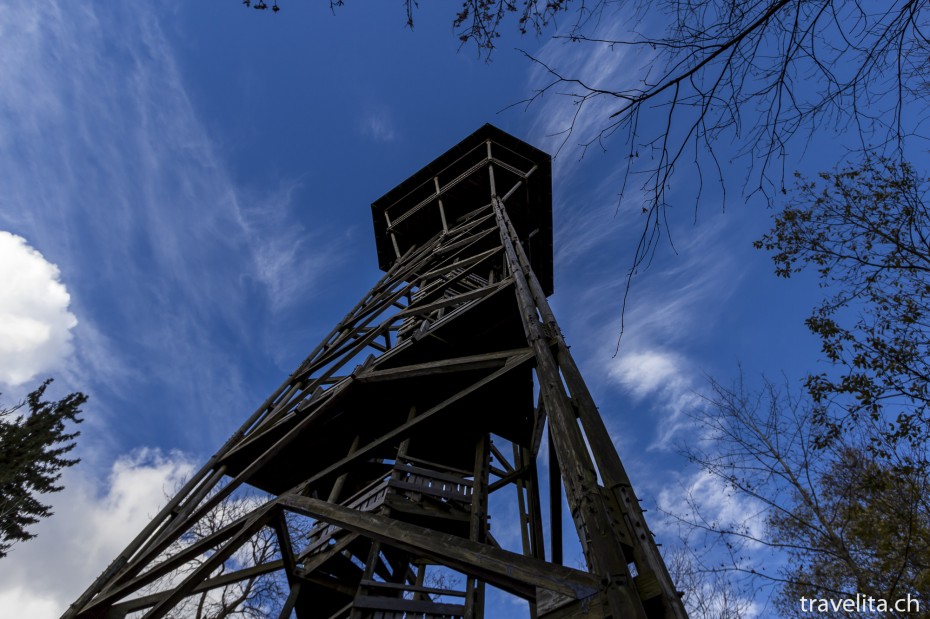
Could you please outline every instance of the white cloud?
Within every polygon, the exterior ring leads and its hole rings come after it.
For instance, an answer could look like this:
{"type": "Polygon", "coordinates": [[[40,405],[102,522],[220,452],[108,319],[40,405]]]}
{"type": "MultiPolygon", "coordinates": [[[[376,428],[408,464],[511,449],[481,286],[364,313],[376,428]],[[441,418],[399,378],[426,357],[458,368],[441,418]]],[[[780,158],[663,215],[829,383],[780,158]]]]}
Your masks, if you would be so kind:
{"type": "MultiPolygon", "coordinates": [[[[534,54],[535,58],[571,81],[562,82],[540,95],[529,108],[533,115],[532,142],[553,153],[558,152],[564,156],[555,158],[554,175],[557,186],[578,168],[579,155],[584,153],[575,147],[591,143],[598,151],[603,145],[596,140],[601,132],[609,129],[611,122],[609,116],[623,105],[623,101],[609,93],[637,87],[638,76],[643,74],[642,67],[649,67],[654,57],[638,47],[552,38],[534,54]],[[575,79],[592,89],[604,91],[595,95],[579,85],[575,79]]],[[[606,40],[620,40],[629,37],[630,18],[622,8],[614,16],[599,21],[599,27],[589,34],[593,37],[606,40]]],[[[539,92],[559,79],[538,63],[529,74],[529,87],[539,92]]],[[[566,35],[571,24],[567,24],[561,33],[566,35]]]]}
{"type": "Polygon", "coordinates": [[[36,591],[29,589],[26,585],[0,590],[0,611],[10,612],[7,616],[14,616],[23,619],[35,619],[59,617],[63,609],[56,602],[38,595],[36,591]]]}
{"type": "Polygon", "coordinates": [[[672,353],[655,350],[645,350],[623,355],[609,371],[609,375],[623,386],[636,398],[640,399],[657,391],[680,390],[686,379],[682,376],[685,372],[683,367],[684,363],[680,356],[672,353]]]}
{"type": "Polygon", "coordinates": [[[382,109],[369,111],[362,119],[360,125],[361,134],[377,142],[390,142],[394,140],[396,136],[395,124],[391,116],[387,110],[382,109]]]}
{"type": "Polygon", "coordinates": [[[321,274],[346,257],[346,245],[342,236],[315,229],[309,230],[294,224],[292,211],[281,206],[293,204],[299,200],[295,195],[304,187],[301,180],[290,183],[284,183],[266,197],[250,200],[250,206],[242,211],[242,221],[252,240],[252,267],[257,277],[264,285],[272,312],[282,313],[296,303],[305,299],[321,274]]]}
{"type": "Polygon", "coordinates": [[[688,360],[681,355],[653,347],[645,347],[626,351],[620,354],[608,372],[608,377],[639,401],[649,399],[650,406],[663,414],[661,423],[657,424],[657,436],[650,448],[667,449],[677,435],[693,424],[687,414],[699,401],[696,373],[688,360]]]}
{"type": "Polygon", "coordinates": [[[0,325],[0,381],[14,386],[24,383],[40,373],[56,369],[72,352],[71,331],[77,324],[77,319],[68,309],[71,298],[60,278],[58,266],[49,262],[23,238],[5,231],[0,231],[0,325]]]}
{"type": "Polygon", "coordinates": [[[138,399],[138,392],[162,384],[161,426],[181,439],[219,441],[230,432],[230,411],[263,396],[229,359],[283,357],[279,322],[256,320],[314,296],[317,277],[345,255],[331,249],[336,243],[316,242],[329,229],[308,230],[301,222],[309,200],[292,192],[299,182],[281,179],[285,191],[257,191],[244,186],[226,164],[236,158],[217,146],[189,94],[184,65],[165,30],[179,27],[153,7],[98,6],[57,0],[43,3],[0,3],[0,191],[0,228],[16,232],[67,268],[73,311],[82,321],[74,331],[75,364],[69,380],[74,387],[92,394],[96,417],[108,421],[138,399]],[[193,431],[189,431],[189,410],[203,411],[193,431]]]}
{"type": "MultiPolygon", "coordinates": [[[[761,542],[754,541],[763,539],[766,513],[763,505],[757,500],[742,494],[729,487],[721,478],[704,471],[696,471],[682,483],[664,487],[658,495],[657,502],[659,509],[673,516],[674,520],[680,519],[685,522],[695,522],[716,530],[728,529],[741,532],[746,535],[745,542],[749,547],[757,549],[762,547],[761,542]]],[[[669,529],[670,524],[667,520],[660,525],[669,529]]]]}
{"type": "Polygon", "coordinates": [[[64,491],[52,497],[54,515],[38,524],[33,531],[38,537],[30,541],[16,545],[0,566],[0,616],[21,619],[55,619],[64,611],[155,514],[170,492],[193,472],[193,464],[181,453],[165,454],[157,450],[140,449],[116,459],[112,466],[102,495],[96,491],[97,482],[78,472],[66,472],[64,491]]]}
{"type": "Polygon", "coordinates": [[[699,401],[694,371],[687,360],[680,355],[656,348],[643,348],[625,352],[620,355],[609,371],[609,377],[637,400],[642,400],[648,397],[652,406],[663,413],[663,419],[657,428],[657,436],[651,448],[667,448],[678,433],[692,425],[687,413],[699,401]]]}
{"type": "Polygon", "coordinates": [[[690,230],[690,235],[678,246],[678,255],[664,259],[634,281],[625,316],[625,331],[616,356],[613,347],[606,348],[604,342],[617,342],[616,313],[625,282],[622,274],[615,275],[612,285],[592,287],[576,306],[587,309],[582,323],[605,325],[593,331],[585,348],[591,349],[593,343],[600,349],[595,352],[603,361],[596,366],[604,368],[606,381],[622,390],[639,404],[659,414],[655,439],[650,448],[666,449],[672,445],[675,438],[693,424],[687,413],[698,405],[705,382],[699,360],[695,358],[695,343],[702,343],[713,324],[720,307],[732,292],[740,277],[740,271],[721,240],[724,227],[718,219],[715,225],[708,223],[690,230]],[[613,305],[604,299],[617,299],[613,305]]]}

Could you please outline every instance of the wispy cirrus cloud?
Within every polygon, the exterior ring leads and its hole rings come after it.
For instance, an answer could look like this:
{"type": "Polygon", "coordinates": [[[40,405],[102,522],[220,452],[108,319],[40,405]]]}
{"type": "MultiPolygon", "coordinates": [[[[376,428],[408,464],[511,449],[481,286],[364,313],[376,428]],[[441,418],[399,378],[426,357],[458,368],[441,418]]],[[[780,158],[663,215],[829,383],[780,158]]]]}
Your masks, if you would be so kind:
{"type": "Polygon", "coordinates": [[[377,142],[390,142],[396,140],[397,134],[396,123],[388,110],[383,108],[371,109],[365,112],[359,123],[359,129],[364,136],[377,142]]]}
{"type": "Polygon", "coordinates": [[[652,447],[662,449],[671,447],[676,436],[693,425],[688,413],[700,404],[700,394],[707,386],[701,366],[691,358],[689,351],[709,331],[741,276],[741,271],[721,240],[724,236],[724,225],[712,225],[692,228],[688,239],[680,245],[678,255],[663,263],[662,268],[651,270],[638,283],[626,319],[627,330],[620,345],[620,351],[608,370],[609,379],[636,398],[649,396],[651,408],[662,415],[652,447]]]}
{"type": "MultiPolygon", "coordinates": [[[[612,121],[609,116],[622,106],[623,100],[611,94],[638,86],[636,82],[643,73],[640,69],[652,64],[654,57],[643,48],[626,45],[614,45],[593,41],[574,40],[566,36],[549,39],[533,56],[536,62],[529,74],[527,86],[538,94],[528,108],[533,118],[530,133],[533,143],[552,153],[558,153],[554,167],[555,184],[559,184],[575,174],[588,145],[599,152],[605,145],[597,139],[606,131],[605,137],[610,137],[612,121]]],[[[631,21],[625,9],[609,9],[615,13],[597,22],[597,27],[589,35],[591,39],[614,40],[629,40],[632,34],[629,28],[631,21]]],[[[571,24],[566,24],[561,34],[568,35],[571,24]]]]}
{"type": "Polygon", "coordinates": [[[578,228],[601,228],[587,239],[587,247],[572,255],[576,270],[585,269],[587,278],[556,282],[570,301],[565,308],[574,347],[592,368],[587,378],[599,390],[620,389],[638,408],[647,409],[655,420],[651,448],[667,449],[673,446],[675,437],[691,426],[687,412],[698,405],[706,381],[701,362],[694,354],[712,328],[723,306],[734,291],[743,273],[725,240],[729,231],[726,221],[719,217],[693,227],[682,234],[675,253],[669,252],[656,259],[649,269],[634,277],[623,320],[625,328],[620,338],[620,310],[627,283],[624,258],[616,249],[630,242],[631,234],[620,229],[613,229],[613,236],[604,233],[597,221],[607,216],[603,208],[586,214],[575,213],[578,228]]]}
{"type": "Polygon", "coordinates": [[[665,520],[658,519],[653,526],[667,529],[669,533],[685,533],[677,530],[683,521],[688,526],[699,525],[702,533],[712,533],[722,531],[739,531],[748,547],[758,550],[764,546],[759,540],[764,539],[766,510],[762,503],[752,498],[734,491],[720,478],[703,471],[696,471],[686,477],[662,488],[657,498],[658,508],[671,517],[665,520]]]}
{"type": "Polygon", "coordinates": [[[60,270],[72,296],[72,311],[82,318],[75,330],[75,360],[68,378],[77,388],[92,392],[95,412],[112,417],[134,407],[138,397],[164,398],[163,429],[181,423],[192,434],[183,411],[198,410],[197,427],[215,442],[229,431],[228,411],[260,399],[227,360],[245,349],[260,354],[268,347],[264,330],[255,328],[254,316],[270,316],[311,295],[319,267],[343,259],[327,242],[304,243],[313,236],[292,218],[295,197],[290,190],[254,197],[237,186],[188,96],[183,73],[153,8],[46,3],[8,3],[0,8],[0,147],[7,165],[0,168],[0,227],[24,237],[60,270]]]}
{"type": "MultiPolygon", "coordinates": [[[[65,476],[66,491],[50,498],[56,515],[37,526],[38,538],[20,546],[0,567],[0,616],[57,617],[150,518],[177,480],[191,471],[188,457],[135,447],[161,444],[201,454],[217,445],[266,393],[258,393],[249,373],[255,365],[274,365],[276,350],[263,324],[312,294],[321,266],[343,260],[326,239],[324,227],[310,234],[293,215],[296,198],[292,190],[254,196],[236,184],[189,97],[183,73],[154,7],[51,2],[11,2],[0,5],[0,212],[0,228],[23,238],[44,258],[46,280],[66,282],[70,305],[60,289],[43,300],[57,307],[60,328],[77,316],[81,321],[71,329],[73,356],[59,371],[56,387],[90,393],[76,452],[83,462],[65,476]]],[[[17,381],[27,374],[27,364],[16,364],[17,381]]],[[[14,345],[19,340],[0,333],[1,345],[14,345]]],[[[5,273],[0,285],[9,290],[14,281],[5,273]]]]}

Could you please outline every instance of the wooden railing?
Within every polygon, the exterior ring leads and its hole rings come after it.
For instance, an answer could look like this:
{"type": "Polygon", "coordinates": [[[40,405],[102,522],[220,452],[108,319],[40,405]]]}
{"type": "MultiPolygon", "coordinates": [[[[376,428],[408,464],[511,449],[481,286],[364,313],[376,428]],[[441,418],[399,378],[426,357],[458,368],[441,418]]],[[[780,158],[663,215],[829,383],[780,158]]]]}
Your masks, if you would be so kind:
{"type": "Polygon", "coordinates": [[[450,501],[456,501],[470,504],[473,491],[472,481],[455,474],[445,473],[415,465],[398,462],[394,467],[394,473],[389,481],[389,486],[412,499],[418,500],[420,495],[427,495],[450,501]]]}
{"type": "Polygon", "coordinates": [[[467,594],[463,591],[404,584],[375,581],[361,581],[361,587],[366,594],[357,596],[354,601],[353,607],[362,611],[361,615],[367,619],[456,619],[464,617],[465,608],[464,604],[447,601],[446,598],[464,598],[467,594]]]}
{"type": "MultiPolygon", "coordinates": [[[[371,512],[381,507],[389,491],[418,503],[425,496],[444,502],[453,502],[464,508],[471,503],[473,484],[471,480],[465,479],[463,471],[438,471],[432,468],[428,468],[413,459],[397,460],[392,469],[348,499],[342,505],[363,512],[371,512]]],[[[321,552],[326,549],[343,528],[320,520],[308,533],[308,545],[300,556],[305,557],[321,552]]]]}

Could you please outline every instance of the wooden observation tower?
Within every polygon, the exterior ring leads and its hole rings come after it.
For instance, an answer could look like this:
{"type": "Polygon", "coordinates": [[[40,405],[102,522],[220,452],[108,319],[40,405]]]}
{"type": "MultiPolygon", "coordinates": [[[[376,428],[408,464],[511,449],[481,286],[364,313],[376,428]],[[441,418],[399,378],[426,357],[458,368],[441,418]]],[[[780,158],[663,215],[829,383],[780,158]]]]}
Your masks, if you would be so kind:
{"type": "Polygon", "coordinates": [[[266,616],[309,618],[446,618],[520,615],[541,618],[686,619],[685,612],[650,533],[626,473],[546,300],[553,290],[550,156],[487,124],[371,205],[378,257],[384,276],[65,613],[64,618],[192,617],[239,595],[266,616]],[[502,610],[487,601],[489,586],[527,601],[502,610]],[[583,556],[586,569],[562,564],[565,548],[583,556]],[[563,539],[563,531],[575,531],[578,541],[563,539]]]}

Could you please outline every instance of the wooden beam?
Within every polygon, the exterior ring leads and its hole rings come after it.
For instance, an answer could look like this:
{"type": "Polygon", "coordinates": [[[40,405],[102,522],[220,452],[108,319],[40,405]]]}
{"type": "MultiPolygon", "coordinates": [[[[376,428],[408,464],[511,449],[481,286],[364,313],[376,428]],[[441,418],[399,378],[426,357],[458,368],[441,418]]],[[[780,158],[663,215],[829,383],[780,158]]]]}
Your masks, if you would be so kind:
{"type": "MultiPolygon", "coordinates": [[[[634,493],[630,481],[594,401],[570,352],[543,290],[531,268],[529,260],[520,243],[513,243],[513,254],[525,272],[529,291],[533,301],[555,344],[557,364],[591,449],[598,472],[607,487],[614,495],[616,503],[623,513],[623,526],[628,536],[635,540],[634,552],[635,562],[643,577],[652,577],[660,583],[666,610],[670,619],[687,619],[687,614],[643,516],[642,510],[634,493]]],[[[505,210],[497,207],[496,214],[510,236],[517,239],[517,233],[505,210]]]]}
{"type": "MultiPolygon", "coordinates": [[[[246,568],[203,581],[195,587],[190,593],[192,595],[232,584],[258,576],[280,570],[284,567],[284,563],[281,559],[246,568]]],[[[108,611],[108,615],[113,614],[120,616],[155,606],[170,594],[173,590],[167,590],[116,604],[108,611]]]]}
{"type": "Polygon", "coordinates": [[[426,557],[433,561],[478,578],[525,599],[535,599],[535,588],[540,587],[577,599],[583,599],[597,593],[599,589],[597,578],[584,572],[553,564],[453,535],[438,532],[373,513],[362,513],[352,509],[303,496],[288,494],[278,499],[279,503],[289,509],[339,526],[393,547],[426,557]]]}
{"type": "Polygon", "coordinates": [[[360,383],[376,382],[401,378],[408,378],[481,369],[502,367],[506,364],[507,360],[521,354],[525,355],[532,352],[528,347],[497,352],[472,355],[391,368],[382,369],[372,366],[358,375],[356,380],[360,383]]]}
{"type": "Polygon", "coordinates": [[[462,303],[491,294],[501,287],[501,283],[497,285],[491,285],[464,293],[449,297],[441,297],[439,300],[421,305],[414,303],[406,309],[398,314],[399,317],[413,316],[431,312],[435,310],[462,303]]]}
{"type": "Polygon", "coordinates": [[[316,474],[298,486],[294,491],[299,494],[310,488],[319,481],[341,470],[346,466],[357,460],[369,457],[373,452],[387,444],[392,443],[409,435],[413,429],[434,417],[448,407],[492,382],[512,370],[521,366],[532,358],[532,353],[528,352],[509,358],[505,365],[489,375],[484,377],[411,420],[399,426],[367,444],[351,455],[345,457],[316,474]]]}
{"type": "MultiPolygon", "coordinates": [[[[538,310],[529,288],[526,274],[518,259],[514,246],[519,244],[518,239],[512,239],[507,227],[506,213],[501,201],[495,197],[495,208],[506,258],[514,275],[516,297],[527,338],[535,352],[537,377],[547,413],[566,488],[566,492],[582,546],[591,569],[610,584],[605,592],[612,616],[633,619],[646,619],[645,610],[633,586],[633,581],[620,545],[613,534],[610,512],[601,495],[596,492],[597,475],[589,455],[570,399],[567,393],[547,335],[540,320],[538,310]]],[[[493,188],[493,167],[489,171],[493,188]]]]}
{"type": "Polygon", "coordinates": [[[254,511],[246,522],[242,524],[236,534],[181,582],[178,586],[144,615],[143,619],[161,619],[180,601],[192,593],[194,589],[230,557],[237,549],[266,524],[273,515],[273,504],[269,503],[254,511]]]}
{"type": "Polygon", "coordinates": [[[549,433],[548,441],[549,487],[549,500],[551,561],[561,565],[563,561],[562,526],[562,487],[561,476],[558,458],[552,438],[549,433]]]}

